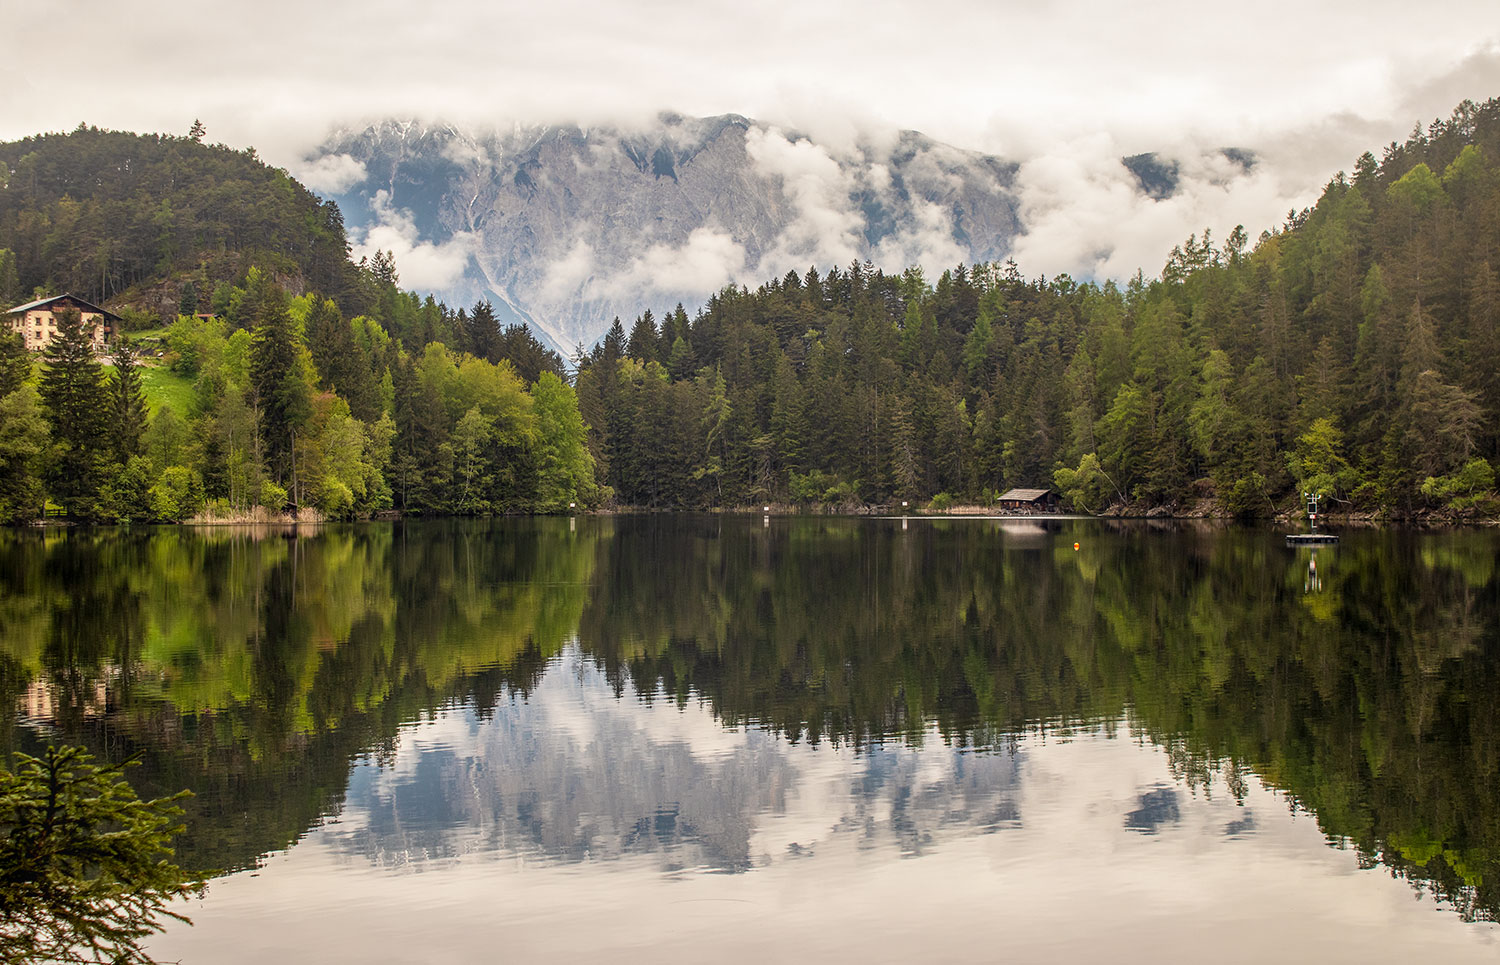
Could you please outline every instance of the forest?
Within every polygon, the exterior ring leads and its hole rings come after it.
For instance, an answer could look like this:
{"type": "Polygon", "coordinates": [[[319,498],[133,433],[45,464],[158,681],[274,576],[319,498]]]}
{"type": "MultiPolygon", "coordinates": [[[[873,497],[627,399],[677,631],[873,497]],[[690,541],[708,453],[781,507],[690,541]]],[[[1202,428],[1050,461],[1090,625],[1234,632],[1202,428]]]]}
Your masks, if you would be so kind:
{"type": "Polygon", "coordinates": [[[0,293],[15,299],[54,285],[102,299],[126,292],[172,295],[165,317],[126,316],[152,329],[159,361],[127,345],[106,366],[64,337],[37,361],[11,343],[0,351],[0,518],[18,522],[49,512],[87,520],[168,520],[309,511],[334,519],[388,512],[467,515],[556,511],[567,507],[722,508],[770,503],[855,510],[907,500],[941,509],[956,503],[987,505],[1010,486],[1055,486],[1076,511],[1275,516],[1315,490],[1333,512],[1489,517],[1498,511],[1493,462],[1500,454],[1500,278],[1500,99],[1460,107],[1330,179],[1317,203],[1252,241],[1242,227],[1218,244],[1207,229],[1172,250],[1159,276],[1125,283],[1023,277],[1017,264],[958,266],[932,279],[916,268],[894,275],[857,263],[721,291],[697,312],[644,310],[565,362],[522,327],[502,328],[487,301],[461,310],[401,289],[392,257],[352,264],[338,211],[253,156],[186,137],[140,137],[86,128],[0,147],[0,293]],[[155,372],[181,389],[171,399],[147,398],[142,374],[155,372]],[[213,186],[226,184],[236,204],[217,204],[213,186]]]}
{"type": "Polygon", "coordinates": [[[896,278],[860,264],[721,293],[691,322],[680,308],[657,323],[649,312],[611,332],[579,361],[578,394],[602,476],[625,504],[699,506],[779,500],[855,505],[900,499],[989,502],[1006,487],[1056,485],[1079,511],[1181,509],[1206,502],[1217,512],[1264,516],[1288,509],[1304,490],[1318,491],[1335,511],[1494,513],[1494,460],[1500,452],[1496,266],[1500,259],[1500,100],[1466,104],[1376,158],[1368,152],[1329,182],[1318,202],[1252,243],[1241,227],[1217,245],[1208,230],[1172,250],[1159,278],[1100,284],[1068,278],[1025,279],[1015,264],[956,267],[931,282],[915,269],[896,278]]]}

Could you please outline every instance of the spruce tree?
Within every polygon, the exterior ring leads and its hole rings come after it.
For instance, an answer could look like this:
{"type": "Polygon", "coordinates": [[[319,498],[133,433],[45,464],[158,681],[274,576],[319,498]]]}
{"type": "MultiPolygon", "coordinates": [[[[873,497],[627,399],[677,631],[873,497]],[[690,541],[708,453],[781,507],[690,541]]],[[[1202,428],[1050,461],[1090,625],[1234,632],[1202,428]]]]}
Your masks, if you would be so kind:
{"type": "Polygon", "coordinates": [[[19,388],[31,373],[32,363],[31,357],[25,348],[24,341],[20,335],[10,331],[0,331],[0,397],[7,395],[19,388]]]}
{"type": "Polygon", "coordinates": [[[250,378],[253,400],[258,412],[266,464],[275,480],[290,482],[296,489],[294,454],[295,435],[310,414],[310,394],[301,362],[302,347],[289,311],[285,292],[273,282],[258,273],[252,282],[256,313],[250,353],[250,378]]]}
{"type": "Polygon", "coordinates": [[[114,375],[110,382],[111,424],[108,428],[115,461],[122,465],[141,452],[141,441],[147,424],[147,412],[139,363],[138,349],[131,341],[121,338],[114,341],[112,348],[115,365],[114,375]]]}
{"type": "Polygon", "coordinates": [[[648,308],[643,314],[637,317],[629,336],[627,353],[630,357],[642,362],[659,360],[657,350],[658,334],[652,313],[648,308]]]}
{"type": "Polygon", "coordinates": [[[109,404],[102,367],[93,352],[93,324],[86,325],[77,311],[58,312],[58,332],[46,350],[40,391],[53,441],[46,477],[51,496],[69,515],[87,519],[97,518],[108,450],[105,437],[109,404]]]}
{"type": "Polygon", "coordinates": [[[14,391],[0,396],[0,523],[26,522],[37,517],[43,507],[44,497],[41,482],[41,462],[47,450],[48,433],[37,391],[34,386],[24,385],[14,391]]]}
{"type": "Polygon", "coordinates": [[[468,317],[468,341],[470,353],[477,357],[492,361],[497,360],[500,334],[497,320],[492,304],[486,299],[474,305],[468,317]]]}

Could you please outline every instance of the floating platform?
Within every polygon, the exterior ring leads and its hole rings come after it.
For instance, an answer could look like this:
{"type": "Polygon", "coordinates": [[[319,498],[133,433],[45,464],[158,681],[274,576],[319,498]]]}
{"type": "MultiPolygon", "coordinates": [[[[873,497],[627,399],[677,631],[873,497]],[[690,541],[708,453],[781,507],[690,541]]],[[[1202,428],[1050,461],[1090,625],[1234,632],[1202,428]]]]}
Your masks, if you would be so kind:
{"type": "Polygon", "coordinates": [[[1313,533],[1315,534],[1293,534],[1286,536],[1286,545],[1329,545],[1339,543],[1339,537],[1335,535],[1313,533]]]}

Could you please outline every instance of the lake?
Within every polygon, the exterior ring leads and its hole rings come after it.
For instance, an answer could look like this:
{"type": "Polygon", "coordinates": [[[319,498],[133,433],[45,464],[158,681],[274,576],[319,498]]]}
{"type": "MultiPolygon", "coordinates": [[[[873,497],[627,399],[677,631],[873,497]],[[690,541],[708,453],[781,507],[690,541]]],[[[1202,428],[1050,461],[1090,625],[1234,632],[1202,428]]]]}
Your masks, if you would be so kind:
{"type": "Polygon", "coordinates": [[[298,531],[164,528],[0,533],[0,697],[13,712],[5,748],[33,752],[47,741],[81,742],[106,759],[142,756],[131,780],[147,796],[192,789],[178,862],[216,874],[206,898],[148,948],[158,959],[188,962],[833,961],[1495,961],[1500,954],[1500,531],[1352,529],[1337,547],[1288,549],[1281,530],[1213,524],[969,518],[919,519],[655,515],[346,525],[298,531]]]}

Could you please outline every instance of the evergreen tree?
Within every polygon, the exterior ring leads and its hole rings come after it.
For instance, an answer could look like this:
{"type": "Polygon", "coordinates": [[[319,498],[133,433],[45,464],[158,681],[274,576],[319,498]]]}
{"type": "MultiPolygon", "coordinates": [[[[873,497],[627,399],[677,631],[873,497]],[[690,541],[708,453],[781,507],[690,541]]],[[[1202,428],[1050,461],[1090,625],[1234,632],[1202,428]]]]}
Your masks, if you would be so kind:
{"type": "Polygon", "coordinates": [[[121,774],[122,766],[98,766],[81,747],[53,746],[39,758],[18,754],[13,770],[0,769],[0,937],[0,959],[10,963],[109,962],[151,964],[142,941],[163,929],[161,918],[188,920],[169,907],[174,900],[201,896],[205,884],[172,863],[171,839],[181,828],[175,823],[182,813],[176,797],[142,801],[121,774]]]}
{"type": "Polygon", "coordinates": [[[110,382],[111,416],[108,433],[113,445],[114,460],[122,466],[141,453],[142,438],[147,424],[147,410],[139,362],[139,350],[129,339],[116,338],[111,345],[115,367],[113,377],[110,382]]]}
{"type": "Polygon", "coordinates": [[[42,479],[43,459],[47,452],[48,428],[43,415],[40,397],[35,387],[25,385],[0,396],[0,523],[24,522],[40,517],[44,502],[42,479]]]}
{"type": "Polygon", "coordinates": [[[98,518],[103,510],[100,501],[108,455],[106,431],[110,406],[101,366],[93,351],[93,325],[86,325],[77,311],[58,312],[58,332],[46,350],[40,393],[53,441],[45,480],[52,498],[72,516],[88,519],[98,518]]]}
{"type": "Polygon", "coordinates": [[[652,313],[647,308],[636,320],[629,334],[626,352],[628,356],[641,362],[658,361],[658,333],[652,313]]]}
{"type": "Polygon", "coordinates": [[[0,329],[0,397],[7,395],[20,387],[30,376],[32,369],[32,359],[30,354],[25,348],[22,336],[7,329],[0,329]]]}
{"type": "Polygon", "coordinates": [[[21,302],[23,295],[15,252],[7,248],[0,247],[0,311],[5,311],[21,302]]]}
{"type": "Polygon", "coordinates": [[[508,325],[501,334],[497,343],[497,361],[507,361],[512,365],[517,375],[527,384],[534,384],[544,372],[550,372],[561,378],[566,377],[566,368],[561,357],[541,343],[532,332],[528,325],[508,325]]]}
{"type": "Polygon", "coordinates": [[[178,311],[179,315],[191,316],[198,312],[198,296],[196,286],[192,280],[187,280],[182,284],[179,296],[178,311]]]}
{"type": "Polygon", "coordinates": [[[467,319],[467,339],[469,350],[474,356],[491,361],[499,360],[499,326],[491,304],[487,299],[475,303],[467,319]]]}
{"type": "Polygon", "coordinates": [[[299,481],[296,477],[295,448],[296,435],[310,415],[310,392],[301,341],[289,311],[285,291],[257,272],[251,283],[256,309],[249,361],[249,373],[253,404],[259,415],[258,419],[265,463],[275,482],[286,484],[294,502],[300,497],[299,481]]]}

